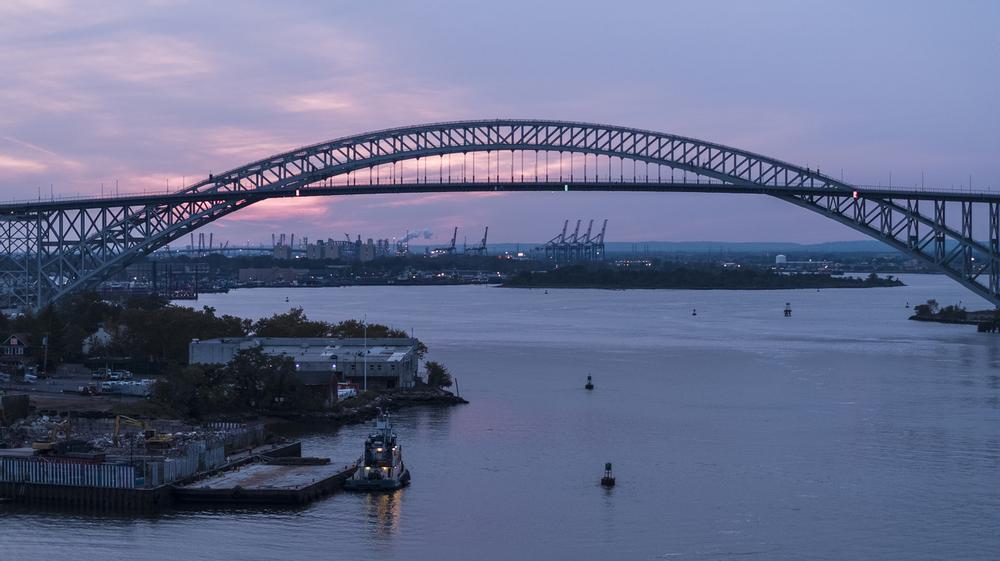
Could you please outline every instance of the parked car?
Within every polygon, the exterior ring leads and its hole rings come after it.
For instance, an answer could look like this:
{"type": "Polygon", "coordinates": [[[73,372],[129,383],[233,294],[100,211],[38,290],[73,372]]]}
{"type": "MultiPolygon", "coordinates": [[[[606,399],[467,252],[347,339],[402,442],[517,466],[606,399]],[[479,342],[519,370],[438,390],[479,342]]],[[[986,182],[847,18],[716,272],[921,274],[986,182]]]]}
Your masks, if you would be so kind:
{"type": "Polygon", "coordinates": [[[113,370],[115,371],[110,371],[108,379],[115,381],[120,381],[129,380],[133,378],[133,373],[127,370],[113,370]]]}

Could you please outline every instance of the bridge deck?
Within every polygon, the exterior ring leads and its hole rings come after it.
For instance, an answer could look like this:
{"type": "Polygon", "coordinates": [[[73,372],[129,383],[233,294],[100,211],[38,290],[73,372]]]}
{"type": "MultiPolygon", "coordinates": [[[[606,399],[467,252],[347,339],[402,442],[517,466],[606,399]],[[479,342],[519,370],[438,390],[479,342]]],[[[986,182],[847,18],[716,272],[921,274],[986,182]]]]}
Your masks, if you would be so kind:
{"type": "MultiPolygon", "coordinates": [[[[361,185],[307,186],[296,191],[266,192],[216,192],[132,194],[115,197],[71,198],[0,203],[0,215],[73,209],[84,209],[167,204],[185,201],[225,201],[320,196],[499,191],[510,192],[554,192],[558,191],[597,192],[665,192],[785,195],[797,196],[808,195],[853,194],[853,191],[795,186],[765,186],[716,182],[655,182],[575,181],[537,181],[415,182],[361,185]]],[[[900,199],[979,202],[1000,202],[1000,193],[984,191],[934,190],[915,190],[875,187],[856,187],[860,196],[870,199],[900,199]]]]}

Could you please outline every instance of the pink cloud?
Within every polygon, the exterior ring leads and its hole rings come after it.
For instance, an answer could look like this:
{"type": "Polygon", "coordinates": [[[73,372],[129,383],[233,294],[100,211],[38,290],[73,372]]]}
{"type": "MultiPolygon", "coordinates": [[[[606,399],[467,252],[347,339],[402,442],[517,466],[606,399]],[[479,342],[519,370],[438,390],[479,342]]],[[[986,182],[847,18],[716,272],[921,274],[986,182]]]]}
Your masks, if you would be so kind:
{"type": "Polygon", "coordinates": [[[26,159],[0,154],[0,173],[22,174],[27,173],[38,173],[46,171],[48,168],[44,163],[34,160],[26,159]]]}
{"type": "Polygon", "coordinates": [[[355,103],[348,95],[333,93],[317,93],[313,94],[307,94],[295,95],[280,101],[278,105],[282,110],[290,112],[331,111],[337,112],[351,109],[355,107],[355,103]]]}
{"type": "Polygon", "coordinates": [[[364,205],[368,208],[374,209],[383,208],[399,208],[418,207],[439,204],[446,204],[461,203],[473,200],[489,199],[507,196],[512,193],[500,192],[470,192],[468,193],[443,193],[402,196],[372,196],[372,200],[378,202],[372,202],[364,205]]]}
{"type": "Polygon", "coordinates": [[[302,197],[300,198],[293,198],[273,199],[254,204],[227,217],[227,221],[238,222],[258,222],[293,221],[298,224],[316,222],[327,217],[330,210],[329,201],[318,197],[302,197]]]}

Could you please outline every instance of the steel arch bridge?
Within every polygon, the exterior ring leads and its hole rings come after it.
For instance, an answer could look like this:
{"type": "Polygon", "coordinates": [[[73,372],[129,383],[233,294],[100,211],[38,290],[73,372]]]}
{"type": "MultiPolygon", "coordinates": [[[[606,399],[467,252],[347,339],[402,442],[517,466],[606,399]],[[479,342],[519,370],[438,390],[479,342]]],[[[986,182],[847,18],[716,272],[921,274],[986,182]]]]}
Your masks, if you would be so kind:
{"type": "Polygon", "coordinates": [[[370,132],[291,150],[215,175],[174,193],[0,204],[0,292],[12,306],[38,309],[72,292],[92,288],[133,261],[206,224],[265,199],[288,197],[400,193],[574,191],[754,193],[773,196],[840,222],[934,267],[1000,308],[1000,195],[965,192],[859,188],[812,170],[758,154],[705,141],[646,130],[586,123],[539,120],[488,120],[428,124],[370,132]]]}

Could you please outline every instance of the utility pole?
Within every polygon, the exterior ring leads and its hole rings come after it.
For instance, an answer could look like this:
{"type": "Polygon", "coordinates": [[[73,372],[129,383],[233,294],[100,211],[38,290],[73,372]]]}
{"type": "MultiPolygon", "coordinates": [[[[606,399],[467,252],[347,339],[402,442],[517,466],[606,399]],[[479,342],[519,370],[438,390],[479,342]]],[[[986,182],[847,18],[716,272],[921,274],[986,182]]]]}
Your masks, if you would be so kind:
{"type": "Polygon", "coordinates": [[[49,334],[47,333],[42,337],[42,342],[44,350],[43,366],[42,371],[43,373],[47,372],[47,364],[49,344],[49,334]]]}
{"type": "Polygon", "coordinates": [[[364,345],[363,368],[363,377],[364,375],[363,383],[364,391],[367,391],[367,354],[368,356],[367,347],[367,316],[365,313],[363,320],[363,331],[364,345]]]}

